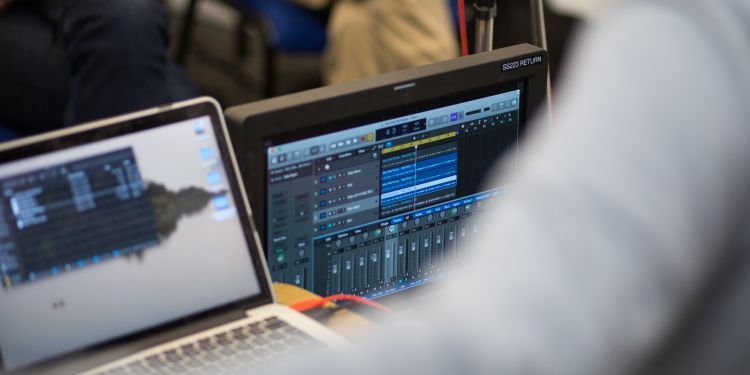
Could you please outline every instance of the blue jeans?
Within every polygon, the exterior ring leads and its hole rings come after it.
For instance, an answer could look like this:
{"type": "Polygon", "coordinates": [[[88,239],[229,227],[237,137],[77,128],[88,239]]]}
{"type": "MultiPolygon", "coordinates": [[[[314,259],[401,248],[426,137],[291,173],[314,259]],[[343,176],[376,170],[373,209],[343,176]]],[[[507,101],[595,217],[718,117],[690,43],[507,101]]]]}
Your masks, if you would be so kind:
{"type": "Polygon", "coordinates": [[[196,96],[197,90],[181,70],[167,59],[166,52],[169,43],[168,20],[162,3],[158,0],[21,0],[12,4],[0,17],[0,119],[0,124],[21,134],[30,134],[120,114],[196,96]]]}

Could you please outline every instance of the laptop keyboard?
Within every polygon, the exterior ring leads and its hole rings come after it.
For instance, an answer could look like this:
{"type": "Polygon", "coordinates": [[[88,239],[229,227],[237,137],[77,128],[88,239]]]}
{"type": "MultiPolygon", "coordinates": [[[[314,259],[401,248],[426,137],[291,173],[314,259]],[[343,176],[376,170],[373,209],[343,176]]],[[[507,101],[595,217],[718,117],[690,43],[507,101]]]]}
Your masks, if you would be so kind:
{"type": "Polygon", "coordinates": [[[275,317],[237,328],[175,348],[134,361],[122,366],[113,368],[98,374],[158,374],[221,373],[229,372],[240,367],[244,370],[253,367],[266,367],[277,360],[300,350],[308,350],[320,345],[318,341],[302,331],[275,317]]]}

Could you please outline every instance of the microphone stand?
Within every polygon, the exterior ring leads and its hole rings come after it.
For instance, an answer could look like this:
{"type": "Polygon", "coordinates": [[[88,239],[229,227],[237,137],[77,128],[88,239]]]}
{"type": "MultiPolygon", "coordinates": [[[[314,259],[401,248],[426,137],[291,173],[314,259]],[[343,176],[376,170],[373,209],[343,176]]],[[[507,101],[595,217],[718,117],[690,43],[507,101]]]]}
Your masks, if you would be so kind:
{"type": "Polygon", "coordinates": [[[535,45],[548,51],[546,31],[545,16],[543,0],[530,0],[530,9],[531,13],[530,16],[532,27],[532,40],[535,45]]]}
{"type": "MultiPolygon", "coordinates": [[[[497,14],[497,0],[474,0],[475,38],[474,53],[486,52],[493,49],[494,19],[497,14]]],[[[543,0],[529,0],[530,4],[531,16],[532,35],[533,43],[544,50],[548,50],[546,31],[545,16],[543,0]]],[[[549,71],[547,72],[547,112],[551,115],[552,105],[551,82],[549,71]]]]}
{"type": "Polygon", "coordinates": [[[489,51],[493,49],[494,20],[497,14],[497,7],[496,0],[474,0],[475,28],[475,40],[474,53],[477,53],[489,51]]]}
{"type": "MultiPolygon", "coordinates": [[[[474,0],[475,37],[474,52],[485,52],[493,49],[494,18],[497,16],[497,0],[474,0]]],[[[543,0],[529,0],[532,37],[533,44],[543,49],[548,50],[546,31],[545,14],[543,0]]]]}
{"type": "MultiPolygon", "coordinates": [[[[532,29],[532,39],[534,44],[543,49],[548,51],[548,47],[546,31],[546,24],[543,0],[530,0],[530,4],[532,29]]],[[[548,70],[547,77],[547,112],[551,117],[552,109],[552,93],[550,72],[548,70]]]]}

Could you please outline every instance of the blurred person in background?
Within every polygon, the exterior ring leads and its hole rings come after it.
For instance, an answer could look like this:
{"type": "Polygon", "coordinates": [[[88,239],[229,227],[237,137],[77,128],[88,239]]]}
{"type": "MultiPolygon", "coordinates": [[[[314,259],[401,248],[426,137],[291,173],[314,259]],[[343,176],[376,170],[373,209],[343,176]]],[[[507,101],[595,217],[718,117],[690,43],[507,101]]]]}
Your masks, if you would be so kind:
{"type": "Polygon", "coordinates": [[[456,374],[473,373],[514,374],[749,374],[750,276],[748,221],[750,217],[750,139],[748,135],[750,78],[750,0],[703,0],[597,1],[557,0],[558,6],[584,12],[590,17],[557,93],[553,124],[541,115],[520,152],[520,161],[513,167],[514,187],[484,219],[488,224],[463,273],[443,282],[414,313],[403,315],[356,350],[305,364],[305,371],[323,374],[371,374],[394,373],[456,374]]]}
{"type": "Polygon", "coordinates": [[[158,0],[0,0],[0,48],[3,52],[0,62],[0,125],[23,135],[36,133],[69,125],[125,113],[195,96],[197,91],[187,77],[167,59],[166,52],[169,44],[168,21],[162,2],[158,0]]]}
{"type": "Polygon", "coordinates": [[[323,59],[323,81],[328,84],[338,83],[431,63],[457,57],[459,50],[448,0],[293,0],[299,4],[317,11],[332,6],[327,28],[328,39],[323,59]]]}

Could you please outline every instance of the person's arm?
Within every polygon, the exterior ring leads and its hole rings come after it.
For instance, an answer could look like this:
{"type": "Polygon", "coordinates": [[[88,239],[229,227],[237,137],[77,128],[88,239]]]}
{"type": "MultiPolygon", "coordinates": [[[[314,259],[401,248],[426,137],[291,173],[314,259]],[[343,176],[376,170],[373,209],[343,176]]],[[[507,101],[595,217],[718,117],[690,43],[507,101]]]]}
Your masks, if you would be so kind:
{"type": "Polygon", "coordinates": [[[474,259],[462,269],[463,277],[442,283],[442,292],[421,313],[401,319],[372,342],[350,353],[337,354],[335,360],[306,365],[307,372],[334,374],[362,373],[445,374],[468,373],[520,374],[618,374],[634,369],[656,348],[724,256],[747,211],[750,176],[750,147],[743,91],[730,74],[729,58],[692,20],[667,7],[644,2],[625,5],[599,26],[594,24],[574,60],[564,90],[557,94],[555,124],[537,123],[520,156],[513,188],[486,222],[485,235],[476,246],[474,259]]]}
{"type": "Polygon", "coordinates": [[[671,331],[729,254],[747,214],[750,151],[745,96],[730,54],[720,43],[725,35],[713,35],[682,13],[659,5],[640,4],[621,9],[595,26],[572,63],[563,91],[557,95],[555,124],[536,124],[542,128],[524,147],[516,175],[518,180],[504,205],[488,220],[497,228],[484,238],[477,265],[472,271],[471,285],[482,285],[481,292],[463,297],[466,304],[483,296],[494,296],[476,304],[491,308],[471,318],[476,343],[502,354],[477,358],[478,367],[502,368],[508,364],[512,373],[530,367],[530,373],[607,374],[625,372],[644,361],[671,331]]]}

